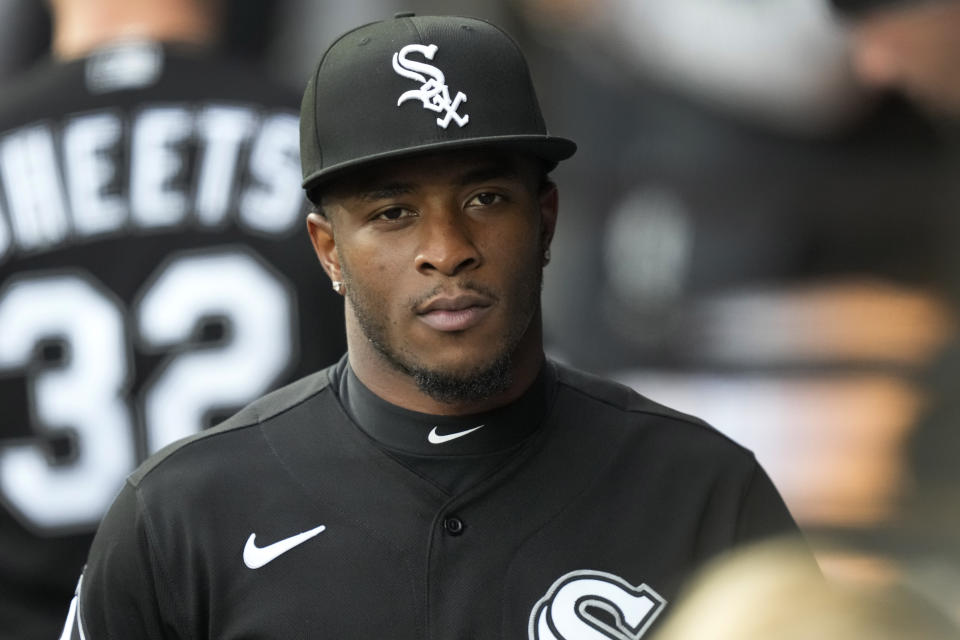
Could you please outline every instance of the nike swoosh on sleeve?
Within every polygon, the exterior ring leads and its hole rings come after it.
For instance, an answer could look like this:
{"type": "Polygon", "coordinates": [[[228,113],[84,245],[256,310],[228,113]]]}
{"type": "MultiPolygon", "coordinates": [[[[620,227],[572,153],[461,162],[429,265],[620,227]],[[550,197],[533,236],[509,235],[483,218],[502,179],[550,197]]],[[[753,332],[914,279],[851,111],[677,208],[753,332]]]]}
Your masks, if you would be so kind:
{"type": "Polygon", "coordinates": [[[295,535],[263,547],[259,547],[255,544],[256,534],[252,532],[247,540],[243,552],[243,562],[249,569],[257,569],[267,564],[288,551],[312,538],[325,530],[325,525],[321,525],[313,529],[295,535]]]}

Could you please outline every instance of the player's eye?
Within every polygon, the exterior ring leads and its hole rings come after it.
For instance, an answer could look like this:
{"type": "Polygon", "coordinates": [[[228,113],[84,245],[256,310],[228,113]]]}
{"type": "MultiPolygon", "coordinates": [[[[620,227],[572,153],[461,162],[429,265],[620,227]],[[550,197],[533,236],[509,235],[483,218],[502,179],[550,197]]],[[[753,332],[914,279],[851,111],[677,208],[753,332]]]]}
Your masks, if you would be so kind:
{"type": "Polygon", "coordinates": [[[401,207],[391,207],[376,214],[373,219],[379,221],[395,222],[413,216],[413,212],[408,209],[401,207]]]}
{"type": "Polygon", "coordinates": [[[504,199],[502,195],[494,192],[484,192],[477,194],[470,199],[467,204],[469,206],[490,206],[502,202],[504,199]]]}

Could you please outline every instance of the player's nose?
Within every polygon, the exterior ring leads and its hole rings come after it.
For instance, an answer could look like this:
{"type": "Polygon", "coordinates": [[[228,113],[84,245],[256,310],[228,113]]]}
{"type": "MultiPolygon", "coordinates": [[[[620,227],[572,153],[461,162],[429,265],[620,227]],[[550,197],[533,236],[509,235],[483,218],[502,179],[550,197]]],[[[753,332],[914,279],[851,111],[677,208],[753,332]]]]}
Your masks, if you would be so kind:
{"type": "Polygon", "coordinates": [[[450,207],[445,207],[434,211],[427,215],[419,226],[421,236],[415,260],[415,265],[418,271],[426,275],[438,273],[448,276],[455,276],[467,270],[477,268],[483,261],[466,218],[460,211],[450,207]]]}

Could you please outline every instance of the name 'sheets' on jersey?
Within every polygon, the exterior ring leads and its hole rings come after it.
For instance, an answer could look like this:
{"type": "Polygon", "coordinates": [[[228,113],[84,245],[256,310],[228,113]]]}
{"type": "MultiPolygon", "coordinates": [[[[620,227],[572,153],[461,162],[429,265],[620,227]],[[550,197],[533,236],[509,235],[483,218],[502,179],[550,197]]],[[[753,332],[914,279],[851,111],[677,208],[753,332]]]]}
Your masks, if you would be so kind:
{"type": "Polygon", "coordinates": [[[17,252],[34,253],[129,231],[160,232],[196,227],[221,228],[232,223],[252,233],[271,235],[288,233],[303,212],[298,149],[298,117],[286,112],[262,112],[250,107],[220,104],[184,105],[147,106],[128,116],[114,110],[85,112],[59,122],[42,121],[9,132],[0,137],[0,262],[17,252]]]}

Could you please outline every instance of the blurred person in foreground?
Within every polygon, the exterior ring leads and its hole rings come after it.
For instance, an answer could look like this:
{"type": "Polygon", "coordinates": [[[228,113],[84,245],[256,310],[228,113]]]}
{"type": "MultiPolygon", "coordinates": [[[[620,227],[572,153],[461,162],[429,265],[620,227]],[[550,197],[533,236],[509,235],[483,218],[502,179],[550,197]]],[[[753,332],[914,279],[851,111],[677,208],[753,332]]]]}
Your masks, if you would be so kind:
{"type": "Polygon", "coordinates": [[[948,616],[919,594],[901,585],[826,580],[810,562],[807,550],[781,540],[755,544],[721,556],[705,568],[686,588],[654,640],[836,640],[951,640],[960,636],[960,630],[948,616]]]}
{"type": "Polygon", "coordinates": [[[297,97],[216,52],[223,7],[214,0],[53,0],[53,56],[4,89],[0,101],[0,407],[0,635],[24,640],[54,637],[60,628],[97,523],[128,475],[142,459],[171,441],[196,432],[284,381],[334,361],[343,350],[342,313],[337,297],[319,285],[309,244],[300,235],[305,202],[299,193],[297,97]]]}
{"type": "Polygon", "coordinates": [[[525,57],[514,40],[493,24],[468,17],[403,15],[353,29],[331,43],[306,86],[301,112],[302,186],[316,207],[306,221],[321,266],[346,302],[347,353],[338,363],[260,399],[213,429],[160,451],[131,475],[99,527],[62,638],[528,638],[546,640],[643,636],[652,628],[689,572],[718,552],[771,535],[798,533],[776,489],[752,454],[697,419],[668,410],[620,385],[575,371],[544,356],[540,288],[558,218],[559,195],[548,173],[577,150],[573,141],[548,134],[525,57]]]}

